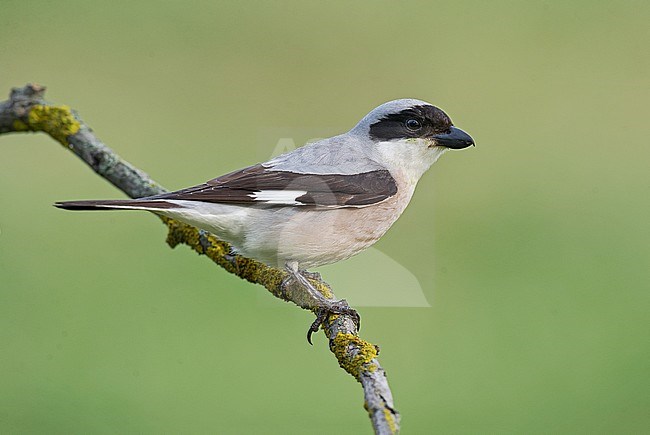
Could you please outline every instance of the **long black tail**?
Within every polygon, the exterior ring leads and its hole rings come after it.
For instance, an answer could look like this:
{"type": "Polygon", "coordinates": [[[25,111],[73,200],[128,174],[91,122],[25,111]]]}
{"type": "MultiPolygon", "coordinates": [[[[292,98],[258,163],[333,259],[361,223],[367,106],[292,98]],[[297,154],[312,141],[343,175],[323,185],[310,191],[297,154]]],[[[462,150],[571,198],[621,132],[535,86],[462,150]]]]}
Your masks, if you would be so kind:
{"type": "Polygon", "coordinates": [[[99,200],[56,202],[53,206],[68,210],[116,210],[120,209],[131,210],[165,210],[175,208],[181,208],[181,206],[162,200],[154,200],[148,199],[136,200],[99,200]]]}

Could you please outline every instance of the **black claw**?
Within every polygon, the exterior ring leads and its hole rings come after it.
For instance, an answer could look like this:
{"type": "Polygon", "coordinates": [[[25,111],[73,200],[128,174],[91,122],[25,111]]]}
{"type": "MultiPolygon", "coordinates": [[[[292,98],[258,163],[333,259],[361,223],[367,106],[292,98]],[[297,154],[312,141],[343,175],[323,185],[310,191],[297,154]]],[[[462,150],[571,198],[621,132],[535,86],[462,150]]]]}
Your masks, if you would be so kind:
{"type": "Polygon", "coordinates": [[[353,315],[353,320],[355,323],[358,332],[360,330],[360,326],[361,318],[357,311],[354,311],[352,317],[353,315]]]}
{"type": "Polygon", "coordinates": [[[326,319],[329,314],[338,314],[350,316],[355,324],[358,332],[360,328],[360,316],[357,311],[350,307],[345,300],[341,300],[343,303],[339,306],[334,306],[330,308],[318,308],[316,311],[316,318],[308,330],[307,335],[308,344],[313,345],[311,338],[312,334],[317,332],[326,319]]]}
{"type": "Polygon", "coordinates": [[[316,318],[310,327],[307,333],[307,339],[310,345],[313,345],[311,338],[312,334],[317,332],[322,324],[325,320],[328,313],[327,309],[319,308],[316,313],[316,318]]]}
{"type": "Polygon", "coordinates": [[[343,314],[350,316],[355,324],[357,331],[360,330],[360,324],[361,318],[357,311],[351,308],[350,309],[345,311],[343,314]]]}

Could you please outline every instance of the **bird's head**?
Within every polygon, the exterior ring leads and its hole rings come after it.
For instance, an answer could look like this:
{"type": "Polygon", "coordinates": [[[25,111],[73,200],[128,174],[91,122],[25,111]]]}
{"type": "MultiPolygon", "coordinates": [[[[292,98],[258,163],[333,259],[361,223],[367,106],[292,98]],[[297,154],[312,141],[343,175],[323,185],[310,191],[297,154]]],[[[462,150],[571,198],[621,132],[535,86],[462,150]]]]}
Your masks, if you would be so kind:
{"type": "Polygon", "coordinates": [[[440,109],[424,101],[412,99],[401,99],[384,103],[373,110],[367,115],[352,129],[351,133],[362,136],[370,140],[372,151],[387,167],[400,168],[409,172],[409,177],[416,180],[446,151],[450,149],[461,149],[474,145],[474,140],[464,131],[454,126],[448,115],[440,109]]]}

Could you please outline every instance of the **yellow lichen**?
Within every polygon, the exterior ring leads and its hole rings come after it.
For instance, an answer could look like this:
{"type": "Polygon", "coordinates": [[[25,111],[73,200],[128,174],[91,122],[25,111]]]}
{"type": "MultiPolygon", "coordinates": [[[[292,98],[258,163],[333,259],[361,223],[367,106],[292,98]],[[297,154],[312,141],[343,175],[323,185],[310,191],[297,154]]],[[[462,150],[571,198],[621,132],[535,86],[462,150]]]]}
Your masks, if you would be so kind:
{"type": "Polygon", "coordinates": [[[363,340],[355,335],[347,333],[338,333],[332,341],[330,346],[332,351],[336,356],[340,366],[347,372],[358,379],[362,371],[365,370],[372,372],[377,370],[376,364],[371,363],[373,359],[377,357],[377,348],[372,344],[363,340]]]}
{"type": "Polygon", "coordinates": [[[333,299],[333,294],[329,286],[323,282],[322,281],[310,280],[315,289],[319,291],[324,297],[329,299],[333,299]]]}
{"type": "Polygon", "coordinates": [[[384,415],[384,417],[391,431],[391,433],[397,433],[397,429],[394,415],[388,408],[384,407],[383,411],[384,415]]]}
{"type": "Polygon", "coordinates": [[[67,145],[67,138],[72,135],[78,132],[80,128],[80,123],[74,116],[70,108],[64,105],[60,106],[33,105],[29,112],[27,128],[32,131],[41,131],[46,133],[62,144],[67,145]]]}
{"type": "Polygon", "coordinates": [[[330,314],[327,318],[325,323],[329,326],[331,326],[335,320],[339,318],[341,316],[338,314],[330,314]]]}
{"type": "MultiPolygon", "coordinates": [[[[254,260],[240,256],[234,256],[228,255],[231,251],[229,244],[220,240],[211,234],[204,235],[208,243],[201,242],[201,233],[197,228],[169,218],[161,216],[161,218],[168,228],[167,242],[169,246],[173,248],[179,244],[186,244],[196,252],[205,255],[226,270],[250,282],[263,285],[268,290],[277,297],[287,300],[282,288],[283,282],[287,275],[285,271],[273,268],[254,260]]],[[[334,298],[331,290],[327,284],[316,280],[312,280],[315,288],[328,298],[334,298]]]]}
{"type": "Polygon", "coordinates": [[[27,125],[23,122],[19,120],[14,120],[13,125],[14,130],[17,131],[26,131],[29,129],[27,125]]]}
{"type": "Polygon", "coordinates": [[[275,295],[279,297],[281,293],[281,284],[284,278],[285,272],[271,268],[254,260],[239,256],[228,256],[231,250],[229,245],[210,234],[205,235],[208,242],[205,247],[201,242],[201,233],[197,228],[169,218],[161,216],[161,218],[168,228],[167,242],[169,246],[173,248],[179,244],[185,244],[199,254],[203,254],[228,271],[235,274],[241,278],[253,283],[262,284],[275,295]]]}

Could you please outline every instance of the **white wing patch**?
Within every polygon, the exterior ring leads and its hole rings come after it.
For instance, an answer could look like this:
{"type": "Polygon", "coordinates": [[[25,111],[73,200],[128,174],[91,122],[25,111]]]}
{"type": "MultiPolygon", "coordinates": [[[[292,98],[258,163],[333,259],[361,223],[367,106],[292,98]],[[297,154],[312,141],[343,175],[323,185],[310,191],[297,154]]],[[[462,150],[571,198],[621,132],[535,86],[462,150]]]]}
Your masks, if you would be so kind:
{"type": "Polygon", "coordinates": [[[257,192],[248,195],[256,201],[262,201],[268,204],[285,205],[304,205],[304,203],[298,202],[296,199],[308,193],[307,191],[289,190],[265,190],[257,192]]]}

